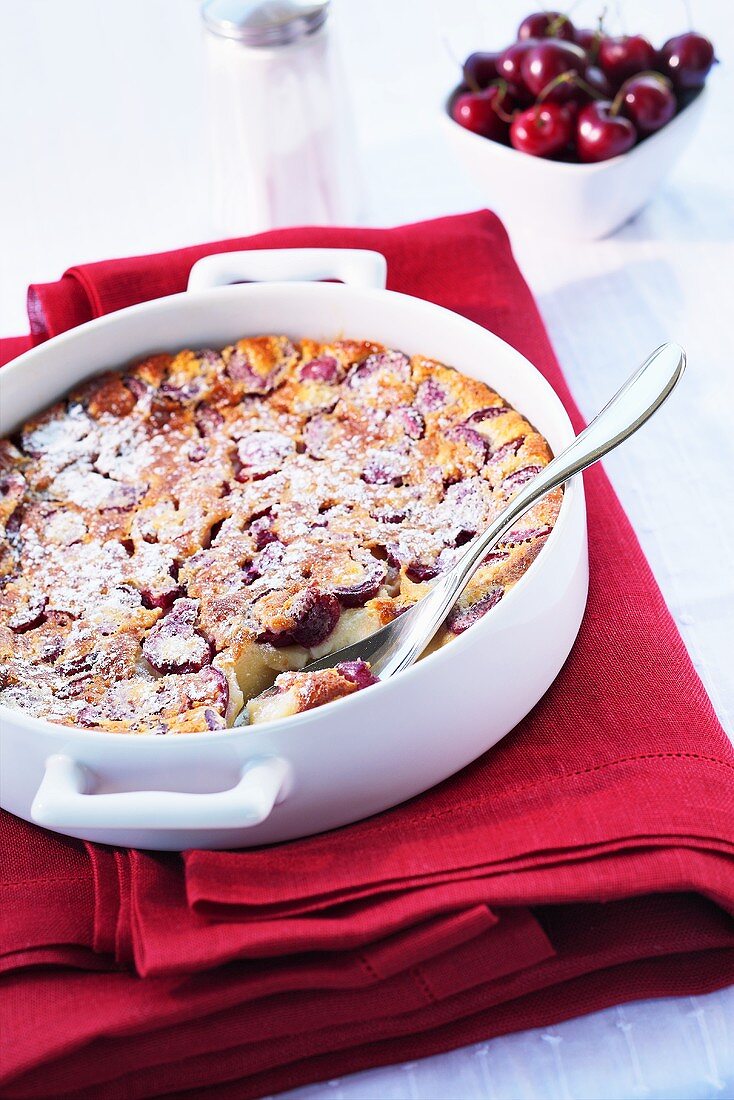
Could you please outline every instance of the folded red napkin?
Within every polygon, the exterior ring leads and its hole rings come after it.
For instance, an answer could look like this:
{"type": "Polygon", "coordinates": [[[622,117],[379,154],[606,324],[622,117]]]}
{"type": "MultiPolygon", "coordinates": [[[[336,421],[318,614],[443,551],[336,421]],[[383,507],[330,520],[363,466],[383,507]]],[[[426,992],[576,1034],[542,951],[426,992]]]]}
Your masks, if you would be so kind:
{"type": "MultiPolygon", "coordinates": [[[[0,935],[1,1028],[7,1044],[0,1080],[8,1097],[145,1097],[207,1089],[206,1096],[247,1098],[377,1064],[429,1054],[491,1035],[548,1023],[632,998],[710,991],[734,979],[734,752],[713,713],[633,533],[600,467],[586,474],[591,564],[590,600],[580,636],[560,677],[529,717],[490,753],[434,790],[378,817],[332,833],[263,850],[170,855],[120,851],[55,837],[3,813],[0,840],[9,857],[0,873],[0,902],[10,918],[0,935]]],[[[530,358],[559,392],[577,428],[582,425],[500,223],[486,212],[389,230],[295,229],[146,257],[75,267],[58,283],[30,288],[29,313],[35,342],[119,307],[184,289],[191,264],[203,254],[245,247],[341,246],[377,248],[388,257],[389,286],[453,308],[496,332],[530,358]]],[[[7,341],[7,359],[23,350],[22,341],[7,341]]]]}

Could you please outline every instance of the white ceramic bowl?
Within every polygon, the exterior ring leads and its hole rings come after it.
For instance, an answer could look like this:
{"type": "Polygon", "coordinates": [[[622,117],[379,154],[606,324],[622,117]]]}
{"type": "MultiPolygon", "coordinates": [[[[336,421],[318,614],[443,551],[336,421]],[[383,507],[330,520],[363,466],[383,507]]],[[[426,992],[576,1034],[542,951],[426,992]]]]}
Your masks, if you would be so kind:
{"type": "MultiPolygon", "coordinates": [[[[164,737],[105,733],[56,725],[0,706],[0,803],[7,810],[68,835],[119,845],[159,849],[237,847],[281,841],[342,825],[390,807],[432,786],[488,750],[529,712],[557,675],[577,634],[586,601],[588,567],[583,486],[578,477],[567,487],[557,523],[537,561],[491,613],[450,644],[394,678],[317,710],[253,728],[164,737]]],[[[125,309],[68,332],[29,352],[0,371],[0,436],[98,370],[166,349],[223,345],[243,335],[276,332],[327,339],[344,334],[435,357],[491,384],[536,425],[556,452],[568,444],[574,434],[560,400],[534,367],[515,350],[475,323],[424,301],[384,290],[385,262],[379,254],[336,249],[237,253],[208,258],[195,267],[188,292],[125,309]],[[223,281],[295,277],[299,279],[337,277],[352,285],[299,281],[213,286],[223,281]]]]}
{"type": "Polygon", "coordinates": [[[631,218],[647,203],[689,142],[699,122],[708,93],[705,89],[664,127],[622,156],[594,164],[571,164],[531,156],[478,135],[453,122],[444,103],[441,113],[441,125],[456,155],[480,189],[484,201],[505,223],[512,234],[531,234],[575,240],[595,240],[609,235],[631,218]]]}

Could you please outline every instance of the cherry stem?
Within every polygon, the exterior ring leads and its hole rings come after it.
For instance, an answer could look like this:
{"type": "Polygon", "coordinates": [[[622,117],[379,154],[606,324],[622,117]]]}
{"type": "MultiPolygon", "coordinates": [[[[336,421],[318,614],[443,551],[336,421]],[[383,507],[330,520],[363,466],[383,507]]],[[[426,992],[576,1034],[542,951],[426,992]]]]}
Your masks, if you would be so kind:
{"type": "Polygon", "coordinates": [[[594,99],[603,99],[604,95],[594,88],[577,73],[573,70],[568,70],[552,79],[541,91],[536,100],[538,104],[542,103],[553,90],[558,86],[570,83],[584,91],[594,99]]]}
{"type": "Polygon", "coordinates": [[[692,7],[691,6],[690,0],[683,0],[683,5],[688,25],[689,30],[690,32],[693,28],[692,7]]]}
{"type": "Polygon", "coordinates": [[[565,23],[570,22],[567,14],[558,14],[548,25],[546,32],[546,37],[556,37],[557,33],[565,23]]]}
{"type": "Polygon", "coordinates": [[[452,47],[447,35],[444,32],[441,36],[442,44],[447,54],[452,61],[459,69],[463,70],[463,66],[459,61],[452,47]]]}
{"type": "Polygon", "coordinates": [[[672,85],[669,79],[661,72],[654,70],[644,70],[636,73],[625,82],[626,83],[633,79],[637,79],[641,77],[649,77],[655,79],[666,87],[670,87],[672,90],[672,85]]]}
{"type": "Polygon", "coordinates": [[[515,114],[506,112],[501,104],[508,92],[508,83],[502,78],[498,78],[489,86],[498,88],[498,94],[494,98],[492,104],[493,109],[500,118],[507,123],[512,123],[515,114]]]}
{"type": "Polygon", "coordinates": [[[598,17],[597,26],[593,36],[591,46],[588,52],[589,60],[592,64],[596,63],[602,39],[604,36],[604,22],[607,12],[606,5],[602,10],[598,17]]]}
{"type": "Polygon", "coordinates": [[[541,104],[554,89],[560,85],[570,83],[574,81],[576,75],[574,71],[570,70],[559,74],[550,81],[540,92],[536,99],[537,105],[541,104]]]}
{"type": "Polygon", "coordinates": [[[626,94],[626,88],[623,83],[612,102],[609,112],[609,117],[616,117],[619,113],[626,94]]]}

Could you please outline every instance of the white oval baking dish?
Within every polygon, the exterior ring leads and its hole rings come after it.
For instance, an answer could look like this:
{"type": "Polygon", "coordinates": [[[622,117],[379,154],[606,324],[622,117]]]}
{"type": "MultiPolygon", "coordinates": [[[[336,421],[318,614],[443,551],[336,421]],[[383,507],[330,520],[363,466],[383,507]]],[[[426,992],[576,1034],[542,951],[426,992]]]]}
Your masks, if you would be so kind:
{"type": "MultiPolygon", "coordinates": [[[[497,742],[529,712],[560,671],[578,631],[586,602],[588,575],[585,508],[581,478],[567,487],[558,520],[538,560],[492,612],[455,640],[397,677],[317,710],[253,728],[163,737],[111,734],[58,725],[0,706],[0,804],[11,812],[64,834],[116,845],[170,850],[260,845],[312,834],[363,818],[412,797],[462,768],[497,742]]],[[[54,338],[0,370],[0,436],[87,377],[154,352],[185,347],[222,346],[242,336],[273,332],[327,339],[343,334],[430,356],[489,383],[537,427],[557,454],[574,435],[559,398],[534,367],[514,349],[480,326],[426,301],[384,290],[386,263],[378,253],[346,250],[272,250],[211,256],[195,264],[187,292],[124,309],[54,338]],[[225,285],[236,280],[278,280],[225,285]],[[338,278],[344,283],[305,281],[338,278]]]]}

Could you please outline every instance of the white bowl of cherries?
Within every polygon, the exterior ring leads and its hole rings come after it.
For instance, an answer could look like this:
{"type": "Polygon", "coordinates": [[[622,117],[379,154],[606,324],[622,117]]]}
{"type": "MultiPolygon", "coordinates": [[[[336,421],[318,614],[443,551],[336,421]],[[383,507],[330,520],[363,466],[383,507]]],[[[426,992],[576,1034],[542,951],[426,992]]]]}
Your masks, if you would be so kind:
{"type": "Polygon", "coordinates": [[[658,50],[643,35],[607,36],[600,21],[598,30],[576,28],[568,17],[558,12],[541,12],[527,17],[520,26],[516,41],[502,51],[473,53],[464,62],[461,84],[452,91],[443,108],[443,123],[455,149],[484,193],[485,201],[514,229],[578,239],[597,239],[610,234],[644,206],[692,136],[705,103],[705,79],[716,60],[711,41],[691,31],[671,38],[658,50]]]}

